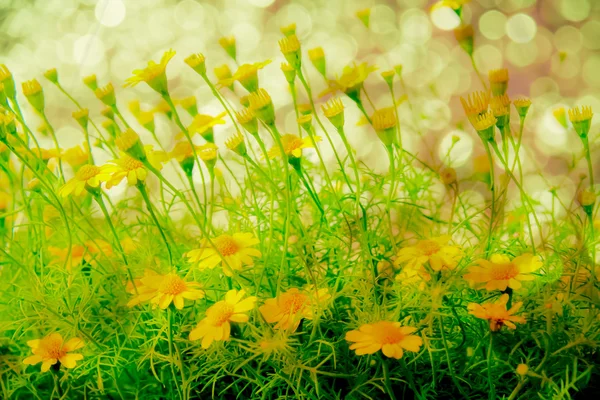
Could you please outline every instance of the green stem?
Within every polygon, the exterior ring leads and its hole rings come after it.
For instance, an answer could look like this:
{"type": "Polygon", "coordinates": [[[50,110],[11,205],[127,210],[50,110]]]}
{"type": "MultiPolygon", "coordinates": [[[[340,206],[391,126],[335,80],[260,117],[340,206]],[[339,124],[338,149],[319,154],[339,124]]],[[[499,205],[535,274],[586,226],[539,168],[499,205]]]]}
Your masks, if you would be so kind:
{"type": "Polygon", "coordinates": [[[170,265],[172,268],[173,264],[173,258],[172,254],[171,249],[166,236],[163,230],[153,209],[153,206],[146,190],[145,183],[139,182],[136,186],[140,192],[145,202],[150,215],[154,223],[157,227],[162,238],[166,246],[168,253],[170,265]]]}

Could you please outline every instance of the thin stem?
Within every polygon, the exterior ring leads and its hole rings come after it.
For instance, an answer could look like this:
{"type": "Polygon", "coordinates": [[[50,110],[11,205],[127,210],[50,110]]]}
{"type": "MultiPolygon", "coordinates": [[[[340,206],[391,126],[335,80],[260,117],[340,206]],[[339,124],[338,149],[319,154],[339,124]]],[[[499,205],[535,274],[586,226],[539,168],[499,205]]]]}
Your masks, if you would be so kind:
{"type": "Polygon", "coordinates": [[[144,183],[140,182],[136,186],[140,192],[145,202],[150,215],[154,223],[157,227],[162,238],[167,248],[169,258],[170,266],[173,267],[173,258],[172,254],[171,249],[166,236],[163,230],[153,209],[153,206],[146,190],[144,183]]]}

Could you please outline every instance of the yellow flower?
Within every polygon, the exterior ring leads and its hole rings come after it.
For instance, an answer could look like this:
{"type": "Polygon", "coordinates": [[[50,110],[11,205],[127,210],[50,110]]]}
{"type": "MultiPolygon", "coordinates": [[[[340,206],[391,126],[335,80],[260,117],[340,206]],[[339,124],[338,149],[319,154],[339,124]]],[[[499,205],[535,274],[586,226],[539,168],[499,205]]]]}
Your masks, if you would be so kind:
{"type": "Polygon", "coordinates": [[[132,307],[142,303],[149,302],[155,307],[157,306],[161,309],[167,309],[171,303],[179,310],[183,309],[184,305],[184,299],[195,300],[203,298],[205,293],[201,288],[200,284],[195,282],[187,282],[182,279],[175,273],[169,273],[162,275],[148,269],[144,271],[144,276],[136,281],[137,295],[130,281],[127,289],[129,293],[136,294],[127,304],[128,307],[132,307]]]}
{"type": "MultiPolygon", "coordinates": [[[[143,163],[122,152],[121,151],[120,158],[112,161],[102,167],[104,172],[108,173],[112,176],[106,182],[106,188],[109,189],[114,186],[119,184],[123,179],[127,178],[128,185],[132,186],[136,185],[139,181],[144,182],[147,176],[147,171],[143,163]]],[[[152,145],[146,145],[144,148],[149,163],[158,170],[162,170],[162,163],[169,161],[165,152],[152,150],[152,145]]]]}
{"type": "Polygon", "coordinates": [[[275,323],[274,329],[290,330],[292,332],[296,331],[302,319],[312,319],[316,308],[321,306],[331,297],[328,292],[328,288],[315,290],[310,288],[304,292],[299,291],[297,288],[293,288],[274,298],[269,299],[258,309],[267,323],[275,323]]]}
{"type": "Polygon", "coordinates": [[[472,56],[473,52],[474,42],[474,30],[471,24],[466,25],[462,25],[454,29],[454,35],[459,44],[464,51],[468,54],[472,56]]]}
{"type": "Polygon", "coordinates": [[[296,35],[292,33],[292,35],[287,36],[280,40],[279,43],[280,50],[286,59],[289,64],[296,69],[299,69],[301,64],[301,55],[300,53],[301,45],[296,35]]]}
{"type": "Polygon", "coordinates": [[[468,304],[469,313],[480,319],[489,320],[491,331],[498,331],[505,325],[511,329],[516,329],[515,323],[525,323],[526,321],[524,317],[517,316],[513,315],[520,309],[523,303],[521,302],[514,304],[508,311],[506,307],[509,299],[509,294],[503,294],[496,303],[489,303],[481,305],[474,303],[468,304]]]}
{"type": "Polygon", "coordinates": [[[225,141],[226,146],[231,150],[235,152],[243,157],[247,154],[247,149],[245,144],[244,137],[240,133],[236,133],[230,137],[225,141]]]}
{"type": "Polygon", "coordinates": [[[492,93],[497,96],[505,94],[507,89],[509,78],[509,74],[507,69],[498,69],[496,70],[490,70],[488,75],[491,89],[492,93]]]}
{"type": "Polygon", "coordinates": [[[71,194],[78,196],[82,195],[85,190],[89,190],[98,189],[101,183],[108,181],[111,177],[110,173],[97,166],[88,164],[81,167],[72,179],[67,182],[59,189],[58,194],[62,197],[66,197],[71,194]]]}
{"type": "Polygon", "coordinates": [[[344,68],[342,76],[329,82],[329,88],[320,94],[321,97],[330,93],[334,93],[338,91],[345,93],[354,100],[356,101],[358,94],[369,74],[378,68],[375,66],[369,66],[366,62],[358,65],[348,66],[344,68]]]}
{"type": "Polygon", "coordinates": [[[243,265],[253,265],[252,257],[261,257],[262,255],[260,251],[252,247],[260,242],[252,233],[236,233],[232,235],[223,234],[211,240],[215,248],[211,246],[208,240],[203,240],[199,249],[189,251],[186,255],[189,263],[197,263],[199,269],[212,269],[222,264],[225,275],[229,276],[233,275],[232,270],[240,271],[243,265]]]}
{"type": "Polygon", "coordinates": [[[488,291],[499,290],[503,291],[510,287],[516,290],[522,287],[521,281],[528,281],[536,279],[533,273],[541,268],[542,263],[539,257],[528,253],[518,256],[511,261],[508,256],[499,254],[492,255],[489,260],[477,260],[475,266],[469,267],[469,273],[463,277],[478,284],[485,283],[485,287],[488,291]]]}
{"type": "Polygon", "coordinates": [[[226,64],[214,68],[214,73],[218,80],[218,85],[221,87],[227,87],[231,90],[233,90],[233,84],[232,73],[229,66],[226,64]]]}
{"type": "Polygon", "coordinates": [[[201,345],[205,350],[215,341],[226,341],[230,338],[231,323],[245,323],[250,319],[246,313],[254,308],[257,298],[253,296],[242,299],[245,295],[245,290],[230,290],[225,294],[225,299],[218,302],[207,309],[205,318],[199,322],[197,326],[190,332],[189,340],[197,340],[202,339],[201,345]]]}
{"type": "Polygon", "coordinates": [[[472,92],[466,99],[460,96],[460,100],[463,107],[465,113],[470,120],[474,119],[478,116],[485,113],[488,109],[490,101],[490,94],[486,92],[480,91],[472,92]]]}
{"type": "Polygon", "coordinates": [[[27,365],[35,365],[42,362],[41,372],[47,372],[53,364],[54,366],[57,362],[69,369],[76,367],[76,362],[83,359],[83,355],[76,353],[71,353],[74,351],[84,347],[84,342],[80,339],[75,337],[65,342],[60,333],[52,333],[40,339],[31,340],[27,342],[32,351],[33,355],[24,359],[23,363],[27,365]]]}
{"type": "Polygon", "coordinates": [[[95,93],[96,97],[100,100],[107,106],[112,107],[116,106],[116,98],[114,90],[112,83],[108,83],[106,86],[95,89],[95,93]]]}
{"type": "Polygon", "coordinates": [[[88,151],[84,149],[80,146],[75,146],[64,151],[62,157],[72,168],[78,167],[90,160],[89,159],[89,155],[88,151]]]}
{"type": "Polygon", "coordinates": [[[96,239],[95,242],[90,240],[85,242],[83,245],[72,245],[70,253],[68,248],[61,248],[49,246],[47,251],[55,257],[50,261],[50,265],[64,265],[68,258],[68,260],[66,267],[69,273],[73,268],[79,266],[84,260],[88,263],[93,263],[96,256],[103,253],[106,256],[112,256],[112,249],[108,243],[100,239],[96,239]]]}
{"type": "Polygon", "coordinates": [[[176,54],[174,50],[170,49],[163,54],[161,60],[158,64],[153,61],[149,61],[147,67],[143,69],[133,71],[134,76],[127,79],[125,86],[134,86],[141,82],[145,82],[153,89],[161,95],[168,95],[168,88],[166,75],[165,71],[168,63],[173,57],[176,54]]]}
{"type": "Polygon", "coordinates": [[[258,83],[258,78],[257,74],[258,70],[263,69],[267,65],[271,63],[271,60],[266,60],[266,61],[257,63],[249,64],[244,64],[240,66],[230,79],[223,81],[221,85],[225,87],[232,85],[234,81],[238,81],[244,88],[250,92],[255,92],[259,88],[258,83]]]}
{"type": "Polygon", "coordinates": [[[236,46],[236,40],[234,36],[231,36],[227,37],[223,37],[219,39],[219,43],[221,46],[228,54],[233,60],[236,60],[237,51],[236,46]]]}
{"type": "MultiPolygon", "coordinates": [[[[318,142],[322,140],[319,136],[307,137],[301,138],[293,134],[286,134],[281,136],[281,141],[283,146],[283,150],[286,156],[291,157],[300,158],[302,155],[302,149],[307,148],[314,148],[314,142],[318,142]]],[[[281,155],[281,150],[278,144],[275,144],[268,152],[269,158],[280,157],[281,155]]]]}
{"type": "Polygon", "coordinates": [[[526,98],[521,98],[514,100],[513,104],[517,110],[517,111],[521,118],[525,118],[529,109],[531,105],[532,104],[530,99],[526,98]]]}
{"type": "Polygon", "coordinates": [[[522,363],[518,365],[516,369],[516,373],[522,376],[524,376],[528,374],[529,368],[527,364],[524,364],[522,363]]]}
{"type": "Polygon", "coordinates": [[[374,323],[361,325],[358,330],[353,330],[346,333],[345,339],[353,344],[349,348],[355,351],[357,355],[373,354],[381,350],[386,357],[398,359],[402,358],[405,350],[417,353],[422,345],[422,339],[418,336],[412,334],[418,329],[407,326],[401,326],[400,322],[380,321],[374,323]]]}
{"type": "Polygon", "coordinates": [[[266,124],[271,125],[274,123],[275,119],[274,109],[271,97],[267,91],[261,88],[256,91],[251,93],[248,97],[249,106],[248,107],[256,117],[266,124]]]}
{"type": "Polygon", "coordinates": [[[322,106],[323,113],[334,126],[338,129],[342,128],[344,124],[344,107],[343,103],[340,98],[331,98],[326,104],[322,106]]]}
{"type": "Polygon", "coordinates": [[[365,26],[365,27],[369,28],[370,23],[370,19],[371,9],[369,8],[365,8],[367,9],[360,10],[355,13],[355,14],[365,26]]]}
{"type": "Polygon", "coordinates": [[[286,26],[280,27],[280,30],[282,34],[287,37],[288,36],[295,35],[296,33],[296,25],[295,23],[291,23],[291,24],[286,26]]]}
{"type": "Polygon", "coordinates": [[[205,59],[204,55],[200,53],[196,54],[193,54],[184,59],[184,62],[189,66],[196,72],[202,76],[206,74],[206,70],[205,59]]]}
{"type": "Polygon", "coordinates": [[[579,107],[570,108],[568,112],[569,118],[575,130],[579,136],[583,138],[587,136],[589,132],[591,124],[591,120],[593,116],[592,108],[589,106],[584,106],[580,109],[579,107]]]}
{"type": "Polygon", "coordinates": [[[394,262],[395,266],[403,265],[406,269],[418,270],[427,262],[433,271],[451,270],[455,268],[463,257],[463,253],[459,246],[448,245],[451,237],[447,235],[444,236],[436,237],[429,239],[419,241],[413,246],[404,247],[398,252],[396,260],[394,262]]]}
{"type": "MultiPolygon", "coordinates": [[[[214,137],[213,128],[217,125],[221,125],[227,123],[222,119],[226,114],[226,112],[223,112],[214,117],[209,115],[201,114],[197,114],[188,128],[190,135],[193,135],[197,133],[204,137],[207,141],[212,142],[214,141],[214,137]]],[[[183,134],[181,134],[176,137],[179,139],[183,137],[183,134]]]]}

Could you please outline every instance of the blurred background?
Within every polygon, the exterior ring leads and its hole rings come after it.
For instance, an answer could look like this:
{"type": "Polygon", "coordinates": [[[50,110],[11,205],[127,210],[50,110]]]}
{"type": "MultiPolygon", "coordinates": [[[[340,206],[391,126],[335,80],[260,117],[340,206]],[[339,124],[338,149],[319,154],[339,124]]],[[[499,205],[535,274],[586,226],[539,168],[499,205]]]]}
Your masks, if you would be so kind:
{"type": "MultiPolygon", "coordinates": [[[[82,83],[81,77],[94,73],[100,85],[113,81],[122,110],[132,100],[139,99],[143,109],[150,109],[159,103],[159,97],[144,84],[125,89],[121,86],[134,69],[144,67],[148,60],[159,60],[164,51],[173,48],[178,53],[168,66],[169,87],[174,98],[196,95],[200,112],[216,115],[223,110],[206,86],[182,61],[189,53],[205,53],[210,76],[213,68],[227,63],[234,72],[237,67],[217,43],[222,36],[236,36],[239,64],[272,59],[272,63],[259,73],[261,85],[271,93],[283,129],[292,132],[297,129],[290,96],[279,65],[283,60],[276,42],[281,38],[280,27],[296,22],[304,54],[313,47],[322,46],[325,51],[328,74],[334,78],[347,64],[366,61],[380,68],[365,82],[376,107],[390,106],[389,93],[379,73],[402,63],[404,86],[397,89],[412,101],[399,107],[406,147],[437,164],[453,166],[464,176],[471,172],[473,159],[483,151],[476,135],[466,122],[458,98],[482,87],[469,58],[457,44],[452,31],[461,21],[449,7],[430,13],[433,1],[423,0],[202,0],[0,0],[0,61],[10,68],[19,86],[21,81],[37,78],[45,88],[48,115],[56,126],[60,142],[66,147],[81,143],[81,133],[70,115],[74,109],[42,75],[48,68],[57,68],[62,85],[86,106],[93,117],[100,118],[101,104],[82,83]],[[357,10],[371,8],[370,29],[366,28],[355,15],[357,10]],[[454,137],[461,138],[450,151],[454,137]]],[[[531,97],[533,104],[526,131],[527,147],[522,155],[535,188],[542,190],[575,182],[572,172],[578,170],[580,161],[573,162],[572,153],[581,153],[581,144],[572,130],[558,123],[552,113],[556,108],[585,104],[600,109],[600,0],[473,0],[464,6],[463,20],[475,27],[475,64],[485,77],[490,69],[508,68],[510,72],[509,94],[513,99],[520,95],[531,97]],[[545,178],[540,180],[539,171],[544,171],[545,178]]],[[[364,126],[351,128],[350,139],[360,158],[371,163],[372,169],[386,171],[386,159],[373,131],[364,126]]],[[[168,120],[157,118],[157,135],[168,143],[176,129],[168,120]]],[[[316,94],[325,88],[325,82],[306,59],[305,67],[316,94]]],[[[215,129],[218,145],[234,130],[229,122],[215,129]]],[[[360,117],[358,111],[348,103],[347,122],[353,125],[360,117]]],[[[236,97],[228,93],[232,104],[238,104],[236,97]]],[[[238,87],[238,96],[246,94],[238,87]]],[[[592,140],[598,129],[592,128],[592,140]]]]}

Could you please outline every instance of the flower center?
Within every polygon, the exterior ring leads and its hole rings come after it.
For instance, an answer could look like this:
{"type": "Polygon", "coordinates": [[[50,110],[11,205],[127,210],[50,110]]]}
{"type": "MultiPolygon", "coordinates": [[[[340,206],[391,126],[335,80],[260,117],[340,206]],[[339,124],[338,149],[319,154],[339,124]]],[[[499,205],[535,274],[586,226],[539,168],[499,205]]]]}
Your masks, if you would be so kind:
{"type": "Polygon", "coordinates": [[[491,273],[493,280],[507,280],[513,278],[519,274],[519,269],[512,263],[507,264],[497,264],[493,266],[491,273]]]}
{"type": "Polygon", "coordinates": [[[285,143],[284,144],[285,154],[289,155],[295,150],[302,147],[303,142],[300,138],[294,138],[285,143]]]}
{"type": "Polygon", "coordinates": [[[185,282],[181,278],[174,274],[168,274],[164,277],[164,281],[160,284],[159,292],[172,295],[176,295],[184,292],[187,288],[185,282]]]}
{"type": "Polygon", "coordinates": [[[385,344],[394,344],[398,343],[404,339],[405,335],[400,332],[398,328],[387,324],[384,325],[376,326],[374,333],[374,335],[378,343],[385,344]]]}
{"type": "Polygon", "coordinates": [[[85,250],[83,246],[73,246],[72,250],[71,251],[71,256],[72,258],[77,257],[82,257],[85,250]]]}
{"type": "Polygon", "coordinates": [[[430,240],[422,240],[417,246],[421,251],[424,255],[430,256],[440,251],[441,247],[437,242],[430,240]]]}
{"type": "Polygon", "coordinates": [[[96,166],[92,165],[83,165],[79,170],[76,175],[78,180],[82,181],[86,181],[94,177],[100,172],[100,168],[96,166]]]}
{"type": "Polygon", "coordinates": [[[59,359],[64,356],[67,352],[62,349],[63,341],[57,338],[46,338],[41,345],[43,354],[42,358],[53,359],[59,359]]]}
{"type": "Polygon", "coordinates": [[[123,161],[124,161],[122,165],[125,170],[130,171],[136,170],[140,168],[143,168],[143,163],[131,157],[127,156],[126,156],[123,161]]]}
{"type": "Polygon", "coordinates": [[[231,236],[227,235],[223,235],[219,237],[214,241],[215,246],[219,252],[223,256],[228,256],[236,254],[240,249],[236,242],[231,236]]]}
{"type": "Polygon", "coordinates": [[[305,294],[297,293],[296,294],[292,294],[289,298],[284,301],[282,308],[289,314],[295,314],[302,309],[307,301],[307,297],[305,294]]]}
{"type": "Polygon", "coordinates": [[[216,309],[213,317],[215,326],[220,326],[227,322],[234,313],[234,306],[226,302],[220,302],[215,305],[216,309]]]}

